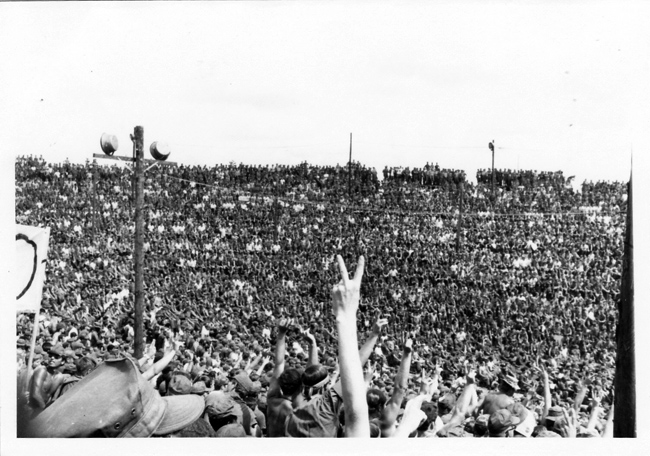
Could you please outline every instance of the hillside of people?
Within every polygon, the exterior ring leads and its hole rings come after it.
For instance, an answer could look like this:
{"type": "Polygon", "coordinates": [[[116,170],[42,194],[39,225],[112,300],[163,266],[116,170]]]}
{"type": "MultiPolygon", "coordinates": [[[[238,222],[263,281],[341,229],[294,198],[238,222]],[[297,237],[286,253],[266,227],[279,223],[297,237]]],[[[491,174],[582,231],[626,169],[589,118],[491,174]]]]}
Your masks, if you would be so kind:
{"type": "MultiPolygon", "coordinates": [[[[273,358],[279,338],[286,334],[286,367],[302,370],[311,363],[311,334],[320,360],[330,373],[339,373],[337,322],[332,312],[332,285],[340,281],[338,254],[352,272],[360,255],[366,260],[357,319],[359,344],[376,333],[377,340],[363,368],[367,385],[384,403],[403,380],[402,413],[427,375],[436,375],[439,386],[428,401],[437,407],[437,416],[456,415],[471,383],[486,394],[506,379],[518,378],[515,399],[538,417],[549,418],[557,408],[574,409],[578,429],[602,435],[611,410],[616,347],[617,303],[619,299],[627,193],[626,182],[584,182],[576,191],[562,172],[498,170],[493,186],[491,170],[479,170],[474,184],[463,171],[427,164],[421,168],[385,168],[380,174],[358,162],[348,166],[261,166],[230,163],[211,166],[156,166],[145,173],[145,228],[144,259],[145,329],[152,356],[160,360],[170,344],[177,347],[172,367],[187,370],[193,383],[203,382],[204,391],[220,390],[246,366],[252,382],[260,385],[249,408],[266,416],[266,395],[277,360],[273,358]],[[406,345],[410,356],[405,380],[399,377],[406,345]]],[[[15,209],[17,224],[50,227],[51,234],[34,366],[48,365],[52,348],[60,346],[67,374],[78,375],[78,360],[88,356],[95,364],[133,350],[133,252],[134,224],[133,171],[126,165],[50,163],[41,157],[25,156],[16,158],[15,209]]],[[[17,315],[19,366],[25,365],[33,327],[31,314],[17,315]]],[[[479,426],[479,414],[461,424],[465,430],[479,426]]]]}

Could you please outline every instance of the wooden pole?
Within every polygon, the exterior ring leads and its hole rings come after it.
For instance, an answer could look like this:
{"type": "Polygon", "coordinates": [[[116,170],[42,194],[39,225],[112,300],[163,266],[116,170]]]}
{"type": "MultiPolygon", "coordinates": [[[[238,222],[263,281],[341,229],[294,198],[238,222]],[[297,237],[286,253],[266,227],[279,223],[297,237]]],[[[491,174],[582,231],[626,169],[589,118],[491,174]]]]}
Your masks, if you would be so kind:
{"type": "Polygon", "coordinates": [[[618,304],[617,347],[617,354],[614,384],[614,419],[613,428],[614,437],[636,437],[636,402],[635,347],[634,306],[633,230],[633,188],[631,175],[628,185],[627,216],[623,258],[620,300],[618,304]]]}
{"type": "Polygon", "coordinates": [[[144,146],[143,127],[135,126],[133,138],[135,146],[135,230],[134,253],[135,291],[134,320],[134,355],[136,359],[142,358],[143,354],[144,327],[143,322],[143,300],[144,296],[143,285],[143,270],[144,260],[143,256],[144,228],[143,208],[144,204],[144,146]]]}

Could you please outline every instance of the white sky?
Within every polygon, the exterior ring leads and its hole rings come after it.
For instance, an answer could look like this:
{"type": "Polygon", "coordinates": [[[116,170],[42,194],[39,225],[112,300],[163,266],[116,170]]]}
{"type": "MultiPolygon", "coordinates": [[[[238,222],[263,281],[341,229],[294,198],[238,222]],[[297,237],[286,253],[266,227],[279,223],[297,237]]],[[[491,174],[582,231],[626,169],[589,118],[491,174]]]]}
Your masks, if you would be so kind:
{"type": "MultiPolygon", "coordinates": [[[[48,160],[82,162],[99,152],[99,139],[103,131],[118,135],[121,155],[131,154],[129,135],[137,124],[144,126],[146,146],[155,140],[168,142],[172,149],[170,160],[194,164],[211,164],[228,162],[346,164],[352,131],[354,159],[382,170],[384,165],[423,166],[428,160],[444,167],[465,169],[473,181],[476,169],[490,167],[489,140],[497,141],[496,167],[563,171],[582,179],[628,180],[631,152],[635,155],[635,223],[636,277],[650,275],[643,252],[648,252],[648,217],[643,202],[649,186],[645,182],[650,142],[650,2],[632,1],[561,2],[557,1],[360,2],[216,2],[0,3],[0,144],[4,179],[0,179],[4,219],[13,222],[13,169],[15,155],[42,155],[48,160]]],[[[649,398],[640,383],[637,389],[639,434],[647,436],[650,423],[642,411],[649,398]]],[[[645,281],[639,280],[638,321],[647,321],[645,281]]],[[[3,404],[14,401],[13,375],[4,377],[3,404]]],[[[13,251],[14,225],[0,224],[9,252],[13,251]]],[[[2,324],[9,348],[13,346],[11,309],[2,324]]],[[[640,323],[637,328],[637,354],[650,343],[640,323]]],[[[5,432],[12,430],[11,408],[2,407],[5,432]]],[[[12,260],[2,255],[4,284],[11,280],[6,267],[12,260]]],[[[291,443],[264,444],[284,454],[291,443]]],[[[14,353],[3,349],[3,360],[12,365],[14,353]]],[[[637,362],[639,379],[646,363],[637,362]]],[[[382,448],[401,449],[382,441],[382,448]]],[[[366,454],[378,449],[367,443],[366,454]]],[[[612,445],[600,445],[607,452],[612,445]]]]}
{"type": "Polygon", "coordinates": [[[337,2],[95,3],[3,4],[0,19],[0,39],[13,44],[4,48],[2,134],[4,149],[13,154],[41,154],[49,160],[81,162],[99,151],[99,136],[105,131],[119,136],[121,154],[131,154],[130,134],[136,125],[144,126],[146,146],[155,140],[167,142],[173,151],[170,160],[188,163],[288,163],[345,164],[349,156],[349,134],[353,132],[353,158],[382,170],[384,165],[423,166],[428,160],[446,167],[466,169],[473,180],[476,168],[492,165],[487,143],[496,140],[496,167],[563,171],[579,179],[629,179],[630,153],[646,132],[650,115],[646,80],[650,80],[649,4],[622,2],[528,2],[520,5],[512,2],[337,2]]]}

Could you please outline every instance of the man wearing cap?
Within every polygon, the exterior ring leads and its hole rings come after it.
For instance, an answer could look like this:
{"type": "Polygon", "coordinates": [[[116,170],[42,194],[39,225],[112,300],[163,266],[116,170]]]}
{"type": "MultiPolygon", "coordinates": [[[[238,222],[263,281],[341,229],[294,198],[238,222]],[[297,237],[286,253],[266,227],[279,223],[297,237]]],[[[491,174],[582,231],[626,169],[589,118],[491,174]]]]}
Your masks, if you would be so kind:
{"type": "Polygon", "coordinates": [[[30,390],[30,405],[36,410],[43,410],[53,402],[59,395],[58,390],[70,376],[63,373],[65,367],[64,360],[64,348],[59,344],[50,349],[48,354],[50,359],[47,367],[40,366],[34,370],[30,383],[29,392],[30,390]]]}
{"type": "Polygon", "coordinates": [[[213,391],[206,396],[205,401],[206,406],[204,415],[206,420],[209,422],[213,429],[217,432],[223,427],[231,425],[238,425],[243,433],[246,434],[243,426],[241,423],[241,410],[230,395],[222,391],[213,391]]]}
{"type": "Polygon", "coordinates": [[[230,395],[235,403],[241,410],[241,422],[247,435],[257,437],[262,437],[262,432],[258,424],[255,414],[251,408],[245,402],[251,399],[251,395],[256,400],[259,389],[250,379],[248,374],[242,370],[235,375],[231,380],[231,388],[230,395]]]}
{"type": "Polygon", "coordinates": [[[179,370],[172,372],[171,378],[167,386],[166,395],[171,396],[191,394],[193,385],[189,375],[186,372],[179,370]]]}

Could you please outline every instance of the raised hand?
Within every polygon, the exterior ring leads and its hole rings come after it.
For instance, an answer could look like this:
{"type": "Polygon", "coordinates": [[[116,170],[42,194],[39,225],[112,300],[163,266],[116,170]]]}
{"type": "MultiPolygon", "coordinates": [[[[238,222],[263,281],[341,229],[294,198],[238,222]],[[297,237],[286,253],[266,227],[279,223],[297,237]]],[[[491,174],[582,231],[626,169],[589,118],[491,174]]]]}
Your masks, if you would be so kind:
{"type": "Polygon", "coordinates": [[[476,371],[472,365],[468,363],[466,363],[465,367],[464,365],[465,371],[465,378],[467,383],[475,383],[476,371]]]}
{"type": "Polygon", "coordinates": [[[559,429],[562,436],[566,438],[575,438],[577,434],[577,422],[576,411],[572,408],[568,410],[563,409],[562,411],[564,419],[559,426],[559,429]]]}
{"type": "Polygon", "coordinates": [[[300,333],[302,337],[306,340],[308,344],[312,345],[316,343],[315,337],[311,334],[309,329],[300,329],[300,333]]]}
{"type": "Polygon", "coordinates": [[[437,360],[435,365],[434,372],[434,377],[440,378],[440,374],[441,374],[443,369],[440,366],[437,360]]]}
{"type": "Polygon", "coordinates": [[[372,334],[374,334],[380,337],[383,327],[387,325],[388,321],[388,319],[384,318],[377,318],[377,319],[374,323],[371,329],[372,334]]]}
{"type": "Polygon", "coordinates": [[[291,326],[293,326],[294,322],[294,318],[288,318],[282,317],[278,322],[278,331],[283,334],[286,334],[291,326]]]}
{"type": "Polygon", "coordinates": [[[360,298],[360,289],[365,263],[364,257],[360,255],[353,279],[349,279],[349,275],[344,262],[341,256],[337,254],[337,260],[341,276],[341,280],[338,284],[334,286],[331,293],[332,297],[333,313],[336,318],[345,318],[343,319],[355,318],[359,306],[360,298]]]}
{"type": "Polygon", "coordinates": [[[598,388],[595,388],[592,392],[592,399],[590,405],[590,406],[592,410],[597,407],[600,407],[600,405],[602,401],[604,395],[602,389],[598,388]]]}

